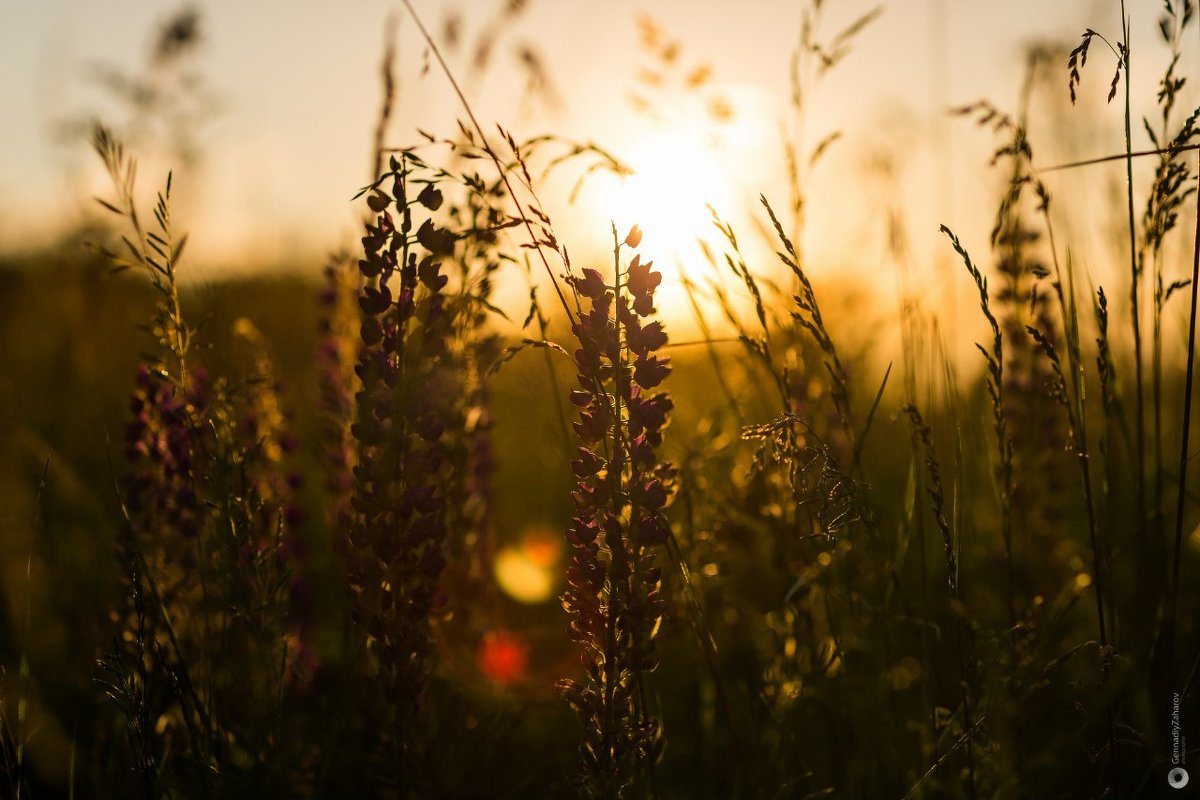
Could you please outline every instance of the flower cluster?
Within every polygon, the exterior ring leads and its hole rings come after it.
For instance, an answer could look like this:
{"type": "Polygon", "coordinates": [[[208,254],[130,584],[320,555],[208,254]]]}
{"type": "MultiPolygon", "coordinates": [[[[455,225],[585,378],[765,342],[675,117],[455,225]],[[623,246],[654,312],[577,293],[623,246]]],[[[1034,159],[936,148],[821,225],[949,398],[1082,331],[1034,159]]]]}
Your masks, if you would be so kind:
{"type": "Polygon", "coordinates": [[[242,383],[211,377],[190,359],[193,331],[183,316],[176,270],[185,239],[172,235],[169,179],[154,208],[155,230],[142,229],[133,199],[135,164],[105,129],[98,129],[94,141],[113,179],[119,200],[103,205],[128,221],[137,239],[123,238],[129,256],[98,248],[119,267],[135,267],[147,273],[158,298],[149,328],[159,347],[137,373],[123,445],[129,468],[120,488],[127,520],[119,544],[129,595],[113,620],[122,628],[102,661],[108,691],[125,717],[137,767],[149,788],[187,773],[220,776],[208,789],[221,795],[242,776],[294,758],[278,774],[298,780],[303,744],[286,756],[273,738],[288,702],[286,692],[300,676],[300,620],[292,613],[302,585],[291,582],[302,551],[297,531],[304,518],[295,502],[300,477],[285,470],[286,455],[295,447],[261,337],[248,321],[239,319],[234,331],[252,346],[254,379],[242,383]]]}
{"type": "MultiPolygon", "coordinates": [[[[589,307],[572,327],[580,346],[575,353],[579,387],[570,398],[582,410],[574,427],[579,441],[578,457],[571,464],[578,483],[573,496],[575,515],[565,535],[573,550],[561,603],[571,616],[570,635],[582,646],[587,674],[582,681],[564,679],[558,686],[584,723],[583,772],[590,791],[609,797],[619,795],[650,756],[658,723],[646,714],[640,674],[657,666],[654,644],[665,606],[660,590],[661,570],[655,564],[654,549],[668,541],[669,527],[663,511],[671,495],[675,470],[656,455],[673,404],[666,392],[653,393],[671,371],[667,360],[655,354],[668,341],[660,322],[648,320],[654,312],[653,295],[662,277],[636,255],[612,288],[606,285],[599,271],[588,269],[570,279],[575,291],[589,307]]],[[[641,234],[634,228],[624,245],[635,247],[641,234]]]]}
{"type": "Polygon", "coordinates": [[[196,491],[195,450],[193,443],[194,426],[187,393],[180,391],[165,372],[143,364],[139,367],[135,380],[135,390],[130,400],[131,420],[126,424],[125,455],[133,469],[126,480],[125,497],[131,514],[137,517],[153,511],[157,523],[186,538],[194,538],[198,533],[201,512],[196,491]]]}
{"type": "Polygon", "coordinates": [[[361,311],[360,346],[356,373],[361,383],[351,430],[358,450],[346,562],[353,599],[353,618],[366,637],[378,669],[386,699],[396,715],[397,745],[403,748],[410,718],[420,705],[431,645],[429,618],[445,561],[446,519],[452,430],[461,430],[459,384],[452,364],[446,357],[454,328],[454,311],[443,291],[448,281],[440,262],[454,250],[455,237],[429,219],[414,227],[413,217],[418,205],[435,212],[443,198],[433,184],[427,184],[414,201],[409,201],[414,160],[408,155],[391,159],[390,171],[380,182],[391,181],[391,196],[376,188],[368,203],[378,215],[362,239],[365,255],[358,265],[364,280],[358,299],[361,311]]]}

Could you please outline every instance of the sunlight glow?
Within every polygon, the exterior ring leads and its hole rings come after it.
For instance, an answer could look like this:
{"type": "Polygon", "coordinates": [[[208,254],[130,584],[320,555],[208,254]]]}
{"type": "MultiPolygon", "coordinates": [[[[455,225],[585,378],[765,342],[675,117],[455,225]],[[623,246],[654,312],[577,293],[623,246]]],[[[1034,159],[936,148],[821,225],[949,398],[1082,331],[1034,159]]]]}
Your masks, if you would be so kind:
{"type": "Polygon", "coordinates": [[[717,151],[686,130],[660,133],[637,146],[631,161],[635,173],[617,186],[610,204],[620,230],[637,223],[645,232],[644,247],[653,258],[664,259],[671,254],[681,256],[695,252],[695,239],[708,236],[712,228],[710,205],[726,215],[733,203],[732,190],[717,151]]]}
{"type": "Polygon", "coordinates": [[[738,203],[724,150],[705,138],[703,130],[680,125],[651,134],[631,147],[627,159],[635,174],[621,179],[615,178],[598,184],[594,200],[600,212],[623,232],[637,224],[645,232],[639,251],[644,260],[652,260],[664,278],[656,298],[656,305],[667,318],[690,318],[692,313],[680,273],[681,265],[688,265],[688,273],[693,282],[704,283],[698,276],[708,272],[697,239],[714,242],[719,235],[713,227],[710,207],[726,218],[738,203]]]}
{"type": "Polygon", "coordinates": [[[729,116],[716,121],[705,103],[686,93],[655,104],[653,119],[626,129],[613,150],[634,173],[624,178],[601,174],[588,184],[586,205],[591,219],[611,220],[622,233],[637,224],[645,235],[637,251],[643,261],[651,260],[664,277],[655,304],[675,342],[695,335],[697,327],[693,298],[711,328],[724,326],[710,287],[714,279],[724,285],[730,278],[721,257],[728,247],[724,237],[713,225],[713,211],[740,234],[742,247],[758,247],[750,219],[757,210],[757,195],[779,179],[778,132],[770,122],[770,100],[760,88],[749,84],[723,83],[718,89],[731,108],[729,116]],[[714,270],[698,241],[703,241],[719,263],[714,270]],[[684,278],[698,291],[690,298],[684,278]]]}

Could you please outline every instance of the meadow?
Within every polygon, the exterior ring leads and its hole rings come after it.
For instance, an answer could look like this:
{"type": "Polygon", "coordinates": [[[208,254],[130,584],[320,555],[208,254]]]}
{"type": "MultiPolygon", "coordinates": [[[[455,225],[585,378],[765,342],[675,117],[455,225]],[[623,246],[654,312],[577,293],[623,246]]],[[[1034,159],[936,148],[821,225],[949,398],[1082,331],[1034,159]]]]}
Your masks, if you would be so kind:
{"type": "MultiPolygon", "coordinates": [[[[1200,517],[1192,425],[1200,222],[1196,209],[1200,138],[1186,51],[1200,34],[1193,0],[1164,0],[1156,41],[1114,30],[1080,19],[1080,40],[1030,49],[1016,106],[981,100],[947,112],[988,137],[977,180],[996,185],[994,206],[971,237],[943,225],[941,286],[916,278],[898,199],[881,219],[890,271],[870,298],[810,254],[811,177],[840,137],[785,141],[786,181],[734,216],[714,206],[686,265],[649,247],[655,218],[626,222],[619,208],[588,223],[608,241],[606,257],[578,256],[545,187],[637,172],[606,148],[477,117],[445,32],[430,34],[405,2],[430,70],[461,100],[456,128],[425,132],[392,117],[399,85],[392,47],[384,50],[369,183],[345,188],[362,220],[353,248],[211,281],[189,281],[188,221],[172,204],[179,177],[139,170],[136,145],[100,120],[87,125],[88,144],[109,179],[88,222],[42,248],[0,254],[0,792],[6,797],[776,798],[1185,798],[1200,638],[1200,517]],[[1124,132],[1122,148],[1059,162],[1037,157],[1073,103],[1095,95],[1124,132]],[[1112,271],[1079,263],[1075,239],[1111,241],[1112,271]],[[1154,97],[1135,97],[1129,64],[1162,66],[1154,97]],[[1089,191],[1058,194],[1052,177],[1067,172],[1089,191]],[[1065,110],[1048,125],[1038,93],[1053,94],[1065,110]],[[1116,195],[1096,175],[1122,172],[1116,195]]],[[[810,117],[809,86],[838,70],[885,7],[826,30],[823,0],[807,0],[792,68],[792,118],[810,117]]],[[[640,46],[663,75],[679,69],[674,43],[647,24],[640,46]]],[[[188,48],[195,16],[159,32],[164,64],[188,48]]],[[[1076,140],[1097,118],[1081,111],[1068,123],[1076,140]]],[[[696,70],[683,83],[701,93],[708,77],[696,70]]]]}

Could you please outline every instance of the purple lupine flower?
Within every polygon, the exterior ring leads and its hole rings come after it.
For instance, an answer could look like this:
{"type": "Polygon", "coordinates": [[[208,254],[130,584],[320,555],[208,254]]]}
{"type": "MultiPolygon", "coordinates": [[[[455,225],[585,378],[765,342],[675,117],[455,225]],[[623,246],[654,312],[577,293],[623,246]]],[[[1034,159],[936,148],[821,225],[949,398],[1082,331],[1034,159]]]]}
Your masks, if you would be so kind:
{"type": "MultiPolygon", "coordinates": [[[[414,165],[405,156],[390,161],[391,195],[379,190],[368,200],[377,216],[362,238],[364,258],[358,263],[363,282],[357,299],[362,316],[356,374],[362,384],[355,398],[355,422],[349,427],[357,447],[346,562],[353,597],[352,617],[365,635],[379,671],[383,692],[395,715],[399,748],[408,750],[413,729],[407,722],[420,706],[432,644],[429,618],[437,601],[438,578],[445,566],[447,496],[444,490],[451,468],[449,432],[463,427],[457,416],[461,391],[444,356],[456,322],[456,310],[447,306],[441,260],[453,252],[455,237],[427,218],[412,235],[415,206],[408,200],[408,184],[414,165]]],[[[441,199],[424,191],[416,200],[428,209],[441,199]]]]}
{"type": "Polygon", "coordinates": [[[199,534],[203,512],[196,489],[204,477],[195,460],[204,456],[199,446],[200,434],[198,419],[204,410],[194,404],[205,400],[203,395],[180,389],[163,370],[141,365],[135,378],[135,391],[130,401],[131,420],[125,428],[125,453],[132,470],[125,480],[124,495],[130,512],[134,535],[141,537],[153,532],[162,538],[168,560],[179,560],[181,551],[190,551],[191,546],[178,540],[191,540],[199,534]]]}
{"type": "MultiPolygon", "coordinates": [[[[634,256],[619,290],[605,286],[599,272],[588,269],[569,281],[588,307],[572,328],[580,345],[575,354],[579,386],[569,398],[581,411],[574,427],[579,440],[578,455],[570,464],[578,482],[571,496],[576,512],[564,535],[571,548],[562,603],[570,616],[569,633],[583,648],[585,677],[560,681],[559,688],[584,723],[583,774],[589,788],[603,796],[618,796],[650,753],[658,722],[648,716],[637,691],[640,673],[656,668],[655,640],[665,606],[660,594],[661,570],[654,565],[654,548],[665,543],[671,531],[662,510],[670,501],[674,471],[655,454],[673,403],[665,393],[648,394],[671,372],[667,359],[654,355],[667,341],[661,323],[644,320],[653,313],[653,294],[662,276],[634,256]]],[[[633,247],[640,237],[636,227],[625,242],[633,247]]]]}

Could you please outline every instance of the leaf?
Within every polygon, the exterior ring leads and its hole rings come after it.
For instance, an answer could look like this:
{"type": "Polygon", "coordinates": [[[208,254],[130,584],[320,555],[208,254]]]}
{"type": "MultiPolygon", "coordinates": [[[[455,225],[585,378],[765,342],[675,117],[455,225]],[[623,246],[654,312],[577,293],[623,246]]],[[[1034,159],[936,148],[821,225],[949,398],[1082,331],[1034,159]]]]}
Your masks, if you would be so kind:
{"type": "Polygon", "coordinates": [[[385,194],[379,191],[374,191],[367,199],[367,204],[371,211],[377,213],[381,213],[389,207],[391,200],[385,194]]]}
{"type": "Polygon", "coordinates": [[[176,264],[179,262],[181,255],[185,248],[188,242],[188,235],[184,234],[179,241],[174,247],[171,254],[171,261],[176,264]]]}
{"type": "Polygon", "coordinates": [[[426,185],[418,195],[417,201],[431,211],[437,211],[441,206],[443,202],[443,193],[431,183],[426,185]]]}
{"type": "Polygon", "coordinates": [[[832,41],[831,49],[835,50],[839,50],[877,18],[882,15],[884,8],[878,5],[861,16],[840,32],[832,41]]]}
{"type": "Polygon", "coordinates": [[[507,363],[520,353],[529,348],[536,348],[552,350],[560,353],[570,359],[570,355],[561,345],[545,340],[537,340],[525,338],[521,344],[508,347],[502,353],[489,367],[485,373],[485,377],[490,377],[495,374],[507,363]]]}
{"type": "Polygon", "coordinates": [[[819,141],[813,149],[809,159],[809,163],[810,167],[816,164],[821,157],[830,146],[842,138],[842,131],[834,131],[819,141]]]}
{"type": "Polygon", "coordinates": [[[530,305],[528,313],[521,326],[521,330],[526,330],[537,314],[539,308],[536,295],[536,287],[530,289],[530,305]]]}
{"type": "Polygon", "coordinates": [[[853,472],[859,461],[863,447],[871,429],[874,417],[879,406],[887,384],[893,364],[890,361],[865,421],[862,431],[859,435],[850,464],[850,471],[853,472]]]}
{"type": "Polygon", "coordinates": [[[427,219],[422,224],[418,230],[416,237],[419,243],[431,253],[437,255],[449,255],[453,253],[456,240],[455,235],[450,231],[436,226],[432,221],[427,219]]]}
{"type": "Polygon", "coordinates": [[[1167,288],[1164,297],[1164,305],[1177,290],[1181,290],[1189,286],[1192,283],[1190,279],[1173,281],[1167,288]]]}
{"type": "Polygon", "coordinates": [[[135,262],[140,263],[144,263],[145,259],[142,253],[127,236],[123,235],[121,237],[122,241],[132,255],[135,262]]]}
{"type": "Polygon", "coordinates": [[[499,316],[505,320],[511,322],[511,318],[501,309],[490,302],[485,298],[477,295],[470,294],[464,296],[467,301],[478,304],[488,311],[499,316]]]}
{"type": "Polygon", "coordinates": [[[123,212],[115,206],[99,197],[94,197],[93,199],[104,208],[119,216],[124,216],[124,212],[123,212]]]}
{"type": "MultiPolygon", "coordinates": [[[[384,182],[384,180],[390,176],[389,173],[381,176],[370,184],[361,188],[350,200],[355,201],[368,192],[374,190],[384,182]]],[[[392,170],[396,172],[399,168],[399,164],[392,155],[391,160],[392,170]]]]}

